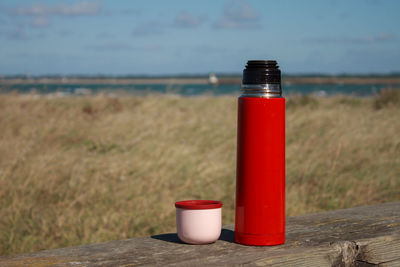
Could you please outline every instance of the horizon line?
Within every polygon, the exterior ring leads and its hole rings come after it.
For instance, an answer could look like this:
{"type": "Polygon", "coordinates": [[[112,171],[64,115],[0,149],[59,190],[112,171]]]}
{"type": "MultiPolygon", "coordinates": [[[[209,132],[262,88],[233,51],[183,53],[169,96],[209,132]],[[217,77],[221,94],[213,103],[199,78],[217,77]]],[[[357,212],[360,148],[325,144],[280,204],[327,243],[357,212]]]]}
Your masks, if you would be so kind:
{"type": "MultiPolygon", "coordinates": [[[[102,73],[94,74],[87,74],[83,73],[73,74],[31,74],[27,73],[23,74],[0,74],[0,79],[21,78],[19,79],[36,78],[118,78],[169,78],[184,77],[188,78],[193,77],[193,78],[208,77],[212,73],[220,77],[241,77],[243,73],[215,72],[210,72],[208,73],[188,73],[166,74],[106,74],[102,73]]],[[[315,72],[293,73],[282,73],[283,78],[284,77],[351,77],[357,76],[366,77],[377,76],[375,77],[400,76],[400,71],[394,71],[390,72],[381,73],[373,72],[366,72],[360,73],[354,72],[331,73],[315,72]]]]}

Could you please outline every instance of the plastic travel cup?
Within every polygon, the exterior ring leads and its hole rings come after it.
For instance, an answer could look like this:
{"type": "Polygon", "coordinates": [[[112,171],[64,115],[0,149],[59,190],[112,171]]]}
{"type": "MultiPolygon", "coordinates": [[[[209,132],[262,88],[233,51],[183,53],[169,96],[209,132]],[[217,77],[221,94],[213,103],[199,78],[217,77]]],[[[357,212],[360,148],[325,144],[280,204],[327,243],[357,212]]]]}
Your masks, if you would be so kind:
{"type": "Polygon", "coordinates": [[[181,241],[190,244],[207,244],[215,242],[219,237],[221,233],[221,216],[222,202],[210,200],[188,200],[186,201],[179,201],[175,203],[176,211],[176,223],[178,236],[181,241]]]}

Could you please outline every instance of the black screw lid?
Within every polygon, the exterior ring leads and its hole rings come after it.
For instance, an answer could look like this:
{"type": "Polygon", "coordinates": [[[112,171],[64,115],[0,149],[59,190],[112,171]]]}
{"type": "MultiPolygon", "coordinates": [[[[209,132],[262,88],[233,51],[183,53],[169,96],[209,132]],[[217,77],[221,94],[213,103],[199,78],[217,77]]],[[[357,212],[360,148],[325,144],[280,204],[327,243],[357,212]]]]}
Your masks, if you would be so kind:
{"type": "Polygon", "coordinates": [[[246,67],[243,71],[243,77],[242,84],[281,84],[281,72],[275,60],[248,60],[246,67]]]}

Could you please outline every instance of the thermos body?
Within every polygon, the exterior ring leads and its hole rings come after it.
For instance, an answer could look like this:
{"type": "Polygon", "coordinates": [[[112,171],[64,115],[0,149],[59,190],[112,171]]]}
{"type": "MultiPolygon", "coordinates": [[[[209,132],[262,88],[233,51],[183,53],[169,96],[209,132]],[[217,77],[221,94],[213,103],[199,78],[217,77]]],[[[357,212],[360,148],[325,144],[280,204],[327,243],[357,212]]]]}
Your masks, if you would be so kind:
{"type": "Polygon", "coordinates": [[[236,185],[235,235],[235,242],[248,245],[276,245],[284,243],[285,239],[285,99],[280,96],[269,97],[265,94],[243,94],[238,100],[237,170],[236,185]]]}

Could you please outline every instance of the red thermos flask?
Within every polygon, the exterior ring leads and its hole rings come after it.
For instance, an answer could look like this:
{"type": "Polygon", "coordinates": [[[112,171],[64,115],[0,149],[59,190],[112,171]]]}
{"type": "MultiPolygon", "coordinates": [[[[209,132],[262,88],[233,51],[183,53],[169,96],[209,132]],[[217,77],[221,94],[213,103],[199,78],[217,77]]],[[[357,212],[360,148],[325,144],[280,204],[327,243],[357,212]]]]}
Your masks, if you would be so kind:
{"type": "Polygon", "coordinates": [[[281,74],[276,61],[272,60],[249,60],[243,72],[242,93],[238,100],[237,174],[236,183],[235,235],[235,242],[247,245],[265,246],[283,244],[285,240],[285,100],[282,96],[281,83],[281,74]]]}

